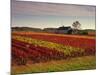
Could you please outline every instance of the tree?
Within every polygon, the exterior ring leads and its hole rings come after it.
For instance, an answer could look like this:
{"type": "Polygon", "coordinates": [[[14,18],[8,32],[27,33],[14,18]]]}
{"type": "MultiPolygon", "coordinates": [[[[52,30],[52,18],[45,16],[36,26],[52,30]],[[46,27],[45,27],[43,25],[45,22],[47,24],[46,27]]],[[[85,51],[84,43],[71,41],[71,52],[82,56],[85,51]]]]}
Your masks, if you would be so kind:
{"type": "Polygon", "coordinates": [[[74,21],[72,25],[74,29],[78,29],[79,31],[81,24],[78,22],[80,21],[75,21],[75,23],[74,21]]]}
{"type": "Polygon", "coordinates": [[[73,29],[73,34],[77,34],[79,29],[81,28],[81,25],[79,21],[75,21],[75,23],[74,21],[72,25],[73,29]]]}

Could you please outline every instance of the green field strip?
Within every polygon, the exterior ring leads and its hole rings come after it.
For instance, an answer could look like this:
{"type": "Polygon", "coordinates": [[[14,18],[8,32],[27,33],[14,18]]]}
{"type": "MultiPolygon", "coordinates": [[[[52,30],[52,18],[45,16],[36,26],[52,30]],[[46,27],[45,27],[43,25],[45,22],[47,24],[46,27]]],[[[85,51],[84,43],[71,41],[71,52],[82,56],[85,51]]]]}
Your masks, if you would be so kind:
{"type": "Polygon", "coordinates": [[[12,74],[23,74],[34,73],[49,72],[53,72],[64,71],[68,71],[81,70],[85,70],[96,69],[96,57],[94,56],[84,56],[82,57],[78,57],[72,58],[68,60],[65,60],[51,61],[43,63],[29,64],[22,66],[13,66],[12,69],[12,74]]]}

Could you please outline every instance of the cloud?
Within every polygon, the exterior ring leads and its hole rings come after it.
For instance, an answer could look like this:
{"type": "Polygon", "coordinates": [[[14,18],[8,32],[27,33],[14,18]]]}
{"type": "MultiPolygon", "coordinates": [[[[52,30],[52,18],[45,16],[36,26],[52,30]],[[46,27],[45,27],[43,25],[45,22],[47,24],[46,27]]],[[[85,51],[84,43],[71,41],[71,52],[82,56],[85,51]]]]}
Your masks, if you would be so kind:
{"type": "Polygon", "coordinates": [[[30,2],[18,1],[12,1],[12,14],[14,15],[18,15],[22,14],[27,15],[48,15],[63,16],[95,16],[95,6],[85,5],[87,6],[81,5],[76,5],[64,4],[50,3],[33,2],[29,1],[30,2]]]}

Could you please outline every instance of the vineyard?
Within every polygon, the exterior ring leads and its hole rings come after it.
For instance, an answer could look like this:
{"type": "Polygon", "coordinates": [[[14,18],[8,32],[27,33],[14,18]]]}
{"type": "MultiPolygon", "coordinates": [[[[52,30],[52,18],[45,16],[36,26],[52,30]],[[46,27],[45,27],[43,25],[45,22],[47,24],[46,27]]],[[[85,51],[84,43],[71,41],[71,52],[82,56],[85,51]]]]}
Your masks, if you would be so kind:
{"type": "MultiPolygon", "coordinates": [[[[24,66],[29,64],[33,64],[34,66],[34,64],[45,63],[53,61],[59,61],[66,60],[66,61],[71,59],[74,58],[85,57],[87,56],[92,57],[90,56],[95,57],[96,49],[96,45],[95,47],[96,42],[95,41],[95,37],[83,36],[71,35],[67,36],[63,35],[62,36],[57,34],[50,34],[36,33],[38,34],[34,33],[30,32],[31,33],[23,32],[15,32],[17,33],[12,33],[12,66],[24,66]]],[[[54,71],[56,71],[55,69],[54,71]]]]}

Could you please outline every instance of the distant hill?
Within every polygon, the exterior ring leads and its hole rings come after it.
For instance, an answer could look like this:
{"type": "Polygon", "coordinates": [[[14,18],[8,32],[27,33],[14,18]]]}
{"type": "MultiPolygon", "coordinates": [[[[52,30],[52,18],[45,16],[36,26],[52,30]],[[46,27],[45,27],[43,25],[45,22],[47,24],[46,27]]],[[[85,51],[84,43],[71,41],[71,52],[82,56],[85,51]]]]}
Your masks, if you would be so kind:
{"type": "Polygon", "coordinates": [[[37,28],[25,27],[12,27],[12,31],[28,31],[41,32],[43,30],[39,28],[37,28]]]}
{"type": "Polygon", "coordinates": [[[86,30],[91,31],[95,31],[95,29],[83,29],[86,30]]]}
{"type": "MultiPolygon", "coordinates": [[[[52,28],[46,28],[42,29],[38,28],[24,27],[12,27],[12,31],[26,31],[39,32],[44,32],[51,33],[64,34],[72,34],[73,29],[70,27],[66,27],[52,28]]],[[[85,29],[83,30],[78,30],[77,34],[82,35],[96,35],[96,30],[90,29],[85,29]]]]}
{"type": "Polygon", "coordinates": [[[27,31],[40,32],[54,32],[58,29],[56,28],[46,28],[42,29],[38,28],[24,27],[12,27],[12,31],[27,31]]]}
{"type": "Polygon", "coordinates": [[[51,33],[55,33],[57,29],[58,28],[44,28],[43,31],[46,32],[51,33]]]}
{"type": "Polygon", "coordinates": [[[96,34],[96,30],[92,29],[85,29],[83,30],[79,30],[79,33],[77,34],[84,35],[91,35],[95,36],[96,34]]]}

